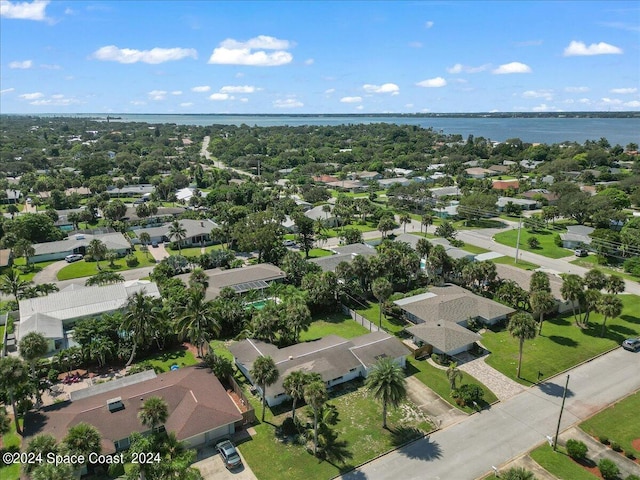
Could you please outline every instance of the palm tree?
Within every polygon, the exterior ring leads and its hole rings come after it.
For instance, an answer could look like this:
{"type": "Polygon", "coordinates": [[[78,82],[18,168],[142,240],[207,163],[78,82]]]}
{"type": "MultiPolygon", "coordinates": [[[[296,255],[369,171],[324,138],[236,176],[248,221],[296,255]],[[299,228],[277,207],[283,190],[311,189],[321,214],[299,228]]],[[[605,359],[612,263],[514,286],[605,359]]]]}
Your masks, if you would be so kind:
{"type": "Polygon", "coordinates": [[[420,238],[417,243],[416,246],[416,251],[419,255],[422,260],[422,258],[426,258],[428,257],[431,250],[432,245],[430,241],[425,238],[420,238]]]}
{"type": "Polygon", "coordinates": [[[262,416],[261,421],[264,422],[266,406],[266,387],[271,385],[276,382],[279,377],[279,372],[273,359],[269,356],[260,356],[255,361],[250,373],[253,379],[260,387],[262,391],[262,416]]]}
{"type": "Polygon", "coordinates": [[[422,226],[426,227],[425,228],[425,233],[428,233],[428,227],[432,225],[433,225],[434,220],[434,216],[429,213],[425,213],[421,218],[421,233],[422,231],[422,226]]]}
{"type": "Polygon", "coordinates": [[[114,263],[119,257],[119,255],[117,251],[113,250],[108,250],[105,254],[105,259],[109,261],[109,265],[111,269],[115,268],[115,264],[114,263]]]}
{"type": "Polygon", "coordinates": [[[85,282],[86,286],[106,285],[110,284],[121,283],[125,281],[124,276],[116,272],[106,271],[102,271],[88,278],[85,282]]]}
{"type": "MultiPolygon", "coordinates": [[[[70,455],[83,456],[86,460],[91,452],[99,454],[101,451],[101,436],[98,430],[91,424],[85,422],[81,422],[69,428],[67,433],[62,442],[62,448],[66,450],[70,455]]],[[[73,465],[77,468],[83,465],[73,465]]]]}
{"type": "Polygon", "coordinates": [[[542,331],[542,326],[544,318],[544,314],[552,309],[556,305],[555,299],[553,295],[547,291],[543,290],[538,290],[531,293],[530,298],[530,303],[533,313],[539,315],[539,329],[538,334],[541,335],[542,331]]]}
{"type": "Polygon", "coordinates": [[[610,275],[606,281],[605,286],[606,291],[610,294],[619,294],[625,291],[625,283],[624,279],[617,275],[610,275]]]}
{"type": "Polygon", "coordinates": [[[64,463],[46,463],[38,464],[38,466],[32,470],[30,476],[31,480],[67,480],[74,477],[73,467],[71,465],[64,463]]]}
{"type": "Polygon", "coordinates": [[[1,292],[7,295],[13,295],[17,304],[19,304],[19,300],[32,283],[33,282],[21,280],[19,274],[11,267],[6,273],[0,277],[0,292],[1,292]]]}
{"type": "Polygon", "coordinates": [[[325,384],[321,381],[316,380],[311,382],[304,387],[304,398],[306,402],[312,409],[314,413],[314,455],[317,455],[318,439],[318,416],[328,398],[327,390],[325,384]]]}
{"type": "Polygon", "coordinates": [[[512,337],[519,339],[519,358],[517,370],[517,377],[520,378],[524,341],[526,340],[535,338],[537,332],[536,323],[532,316],[528,313],[520,312],[512,316],[508,323],[507,328],[512,337]]]}
{"type": "Polygon", "coordinates": [[[35,250],[32,244],[29,240],[23,238],[18,240],[13,248],[14,252],[16,255],[24,257],[27,269],[30,267],[29,258],[35,256],[35,250]]]}
{"type": "Polygon", "coordinates": [[[107,247],[100,239],[94,238],[89,244],[86,249],[86,254],[92,258],[96,261],[98,270],[100,269],[99,261],[103,259],[107,252],[107,247]]]}
{"type": "Polygon", "coordinates": [[[596,306],[597,311],[603,315],[603,320],[601,333],[601,337],[604,337],[606,330],[606,323],[609,318],[613,318],[618,316],[622,313],[623,306],[622,302],[619,297],[613,294],[607,294],[602,296],[600,300],[596,306]]]}
{"type": "Polygon", "coordinates": [[[297,401],[304,398],[304,389],[308,382],[308,375],[302,371],[298,370],[292,372],[285,377],[283,381],[283,387],[286,394],[292,398],[292,419],[295,420],[295,414],[297,401]]]}
{"type": "Polygon", "coordinates": [[[175,240],[178,246],[179,252],[181,255],[181,243],[186,237],[187,232],[185,228],[177,219],[170,224],[168,231],[168,237],[175,240]]]}
{"type": "Polygon", "coordinates": [[[17,399],[16,396],[26,391],[25,386],[29,383],[28,372],[28,366],[24,361],[16,357],[9,356],[0,358],[0,390],[7,392],[14,416],[15,427],[18,434],[22,431],[19,425],[18,419],[19,415],[16,406],[17,400],[21,400],[22,398],[17,399]]]}
{"type": "Polygon", "coordinates": [[[605,274],[599,269],[593,268],[587,272],[584,276],[584,283],[588,289],[591,289],[599,291],[603,289],[607,283],[607,278],[605,274]]]}
{"type": "Polygon", "coordinates": [[[290,297],[284,304],[284,316],[286,319],[286,327],[293,331],[292,339],[294,343],[298,343],[300,332],[308,330],[310,324],[312,320],[312,316],[304,298],[299,296],[300,297],[290,297]]]}
{"type": "Polygon", "coordinates": [[[220,324],[218,320],[214,302],[210,300],[206,300],[204,290],[200,288],[195,289],[191,288],[188,292],[186,303],[178,308],[176,312],[176,329],[180,338],[186,339],[197,347],[198,357],[201,358],[204,356],[204,346],[208,344],[212,339],[220,333],[220,324]]]}
{"type": "Polygon", "coordinates": [[[149,338],[149,327],[153,322],[159,308],[159,304],[151,297],[147,296],[143,290],[135,293],[128,298],[121,328],[129,334],[133,343],[130,357],[125,366],[128,367],[133,361],[135,357],[137,346],[146,344],[149,338]]]}
{"type": "Polygon", "coordinates": [[[406,381],[402,368],[398,365],[390,358],[382,358],[374,366],[369,374],[366,384],[369,391],[376,399],[382,402],[383,408],[383,428],[387,428],[386,418],[388,405],[397,408],[402,401],[406,398],[406,381]]]}
{"type": "Polygon", "coordinates": [[[164,424],[167,420],[169,415],[168,412],[168,406],[165,400],[158,396],[153,396],[145,400],[138,413],[138,417],[143,426],[149,427],[153,433],[158,426],[164,424]]]}
{"type": "Polygon", "coordinates": [[[382,317],[383,303],[390,297],[393,292],[393,288],[389,280],[384,277],[379,277],[373,281],[372,288],[372,292],[379,302],[379,326],[381,329],[381,321],[382,317]]]}
{"type": "Polygon", "coordinates": [[[563,276],[563,283],[561,289],[561,295],[564,300],[572,302],[572,307],[573,315],[577,325],[580,325],[581,321],[581,316],[580,305],[584,298],[584,287],[582,278],[575,274],[568,274],[563,276]],[[576,304],[578,308],[578,316],[576,316],[576,304]]]}
{"type": "Polygon", "coordinates": [[[447,378],[450,384],[450,390],[453,391],[457,389],[456,384],[457,380],[461,380],[463,377],[462,371],[457,367],[457,362],[451,362],[446,372],[447,378]]]}
{"type": "MultiPolygon", "coordinates": [[[[42,433],[35,436],[30,440],[26,450],[26,452],[41,456],[41,458],[46,458],[49,453],[56,454],[58,451],[58,446],[55,438],[50,434],[42,433]]],[[[38,463],[27,462],[22,465],[24,471],[28,473],[35,469],[38,463]]]]}
{"type": "Polygon", "coordinates": [[[209,278],[205,271],[201,268],[197,268],[192,271],[189,277],[189,287],[194,288],[199,288],[205,290],[209,287],[209,278]]]}
{"type": "Polygon", "coordinates": [[[531,472],[521,467],[513,467],[503,473],[501,471],[500,477],[504,480],[534,480],[536,479],[535,475],[531,472]]]}
{"type": "Polygon", "coordinates": [[[148,246],[151,242],[151,240],[150,236],[147,232],[143,232],[138,235],[138,237],[142,245],[142,249],[146,254],[148,258],[148,246]]]}
{"type": "Polygon", "coordinates": [[[399,222],[404,225],[403,226],[403,233],[406,233],[406,225],[411,223],[411,218],[409,214],[407,213],[401,213],[399,216],[399,222]]]}
{"type": "Polygon", "coordinates": [[[530,286],[529,291],[532,293],[538,291],[544,291],[551,292],[549,278],[547,273],[542,271],[535,271],[532,275],[530,281],[530,286]]]}
{"type": "MultiPolygon", "coordinates": [[[[48,343],[45,336],[38,332],[34,331],[27,334],[20,339],[19,346],[20,355],[27,361],[30,367],[32,380],[36,386],[38,383],[38,379],[36,374],[35,365],[38,359],[48,352],[48,343]]],[[[36,388],[36,392],[38,405],[41,405],[42,401],[39,388],[36,388]]]]}

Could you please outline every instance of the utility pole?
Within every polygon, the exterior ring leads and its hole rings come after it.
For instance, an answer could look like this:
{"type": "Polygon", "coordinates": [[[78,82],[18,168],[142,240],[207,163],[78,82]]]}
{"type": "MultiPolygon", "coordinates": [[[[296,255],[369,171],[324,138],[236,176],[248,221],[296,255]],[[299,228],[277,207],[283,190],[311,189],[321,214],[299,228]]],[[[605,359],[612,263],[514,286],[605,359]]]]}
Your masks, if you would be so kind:
{"type": "Polygon", "coordinates": [[[519,219],[518,230],[516,248],[516,252],[515,256],[514,263],[518,263],[519,249],[521,232],[522,220],[522,214],[521,212],[519,219]]]}
{"type": "Polygon", "coordinates": [[[562,415],[566,398],[569,380],[570,376],[568,374],[567,376],[566,383],[564,388],[562,401],[561,408],[558,421],[555,437],[553,444],[553,450],[556,451],[557,449],[557,444],[560,427],[562,415]]]}

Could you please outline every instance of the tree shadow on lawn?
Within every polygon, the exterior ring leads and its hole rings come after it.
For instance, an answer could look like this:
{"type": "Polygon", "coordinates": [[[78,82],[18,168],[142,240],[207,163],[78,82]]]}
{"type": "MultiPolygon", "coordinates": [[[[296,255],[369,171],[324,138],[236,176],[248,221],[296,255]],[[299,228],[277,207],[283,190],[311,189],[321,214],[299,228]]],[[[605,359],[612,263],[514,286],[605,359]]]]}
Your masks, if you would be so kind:
{"type": "Polygon", "coordinates": [[[615,324],[610,325],[612,326],[607,327],[607,330],[624,335],[628,337],[637,335],[638,333],[637,331],[621,325],[615,324]]]}
{"type": "Polygon", "coordinates": [[[601,338],[606,338],[611,340],[617,344],[619,344],[627,338],[627,337],[616,332],[615,329],[608,325],[606,327],[605,333],[604,337],[601,336],[602,331],[602,327],[601,323],[596,324],[591,322],[586,329],[583,329],[583,333],[588,336],[593,337],[601,338]]]}
{"type": "MultiPolygon", "coordinates": [[[[562,397],[564,392],[564,386],[560,385],[550,382],[544,382],[539,385],[539,389],[547,395],[555,397],[562,397]]],[[[573,392],[569,389],[567,389],[566,397],[570,397],[574,396],[573,392]]]]}
{"type": "Polygon", "coordinates": [[[625,314],[623,316],[622,314],[619,318],[629,323],[636,324],[640,325],[640,317],[638,316],[633,316],[625,314]]]}
{"type": "Polygon", "coordinates": [[[546,337],[553,342],[563,346],[571,347],[575,348],[579,345],[576,341],[568,337],[554,335],[550,335],[552,336],[546,337]]]}
{"type": "Polygon", "coordinates": [[[387,428],[392,435],[391,440],[393,447],[399,447],[411,441],[419,438],[425,435],[420,429],[415,427],[403,426],[392,428],[387,428]]]}

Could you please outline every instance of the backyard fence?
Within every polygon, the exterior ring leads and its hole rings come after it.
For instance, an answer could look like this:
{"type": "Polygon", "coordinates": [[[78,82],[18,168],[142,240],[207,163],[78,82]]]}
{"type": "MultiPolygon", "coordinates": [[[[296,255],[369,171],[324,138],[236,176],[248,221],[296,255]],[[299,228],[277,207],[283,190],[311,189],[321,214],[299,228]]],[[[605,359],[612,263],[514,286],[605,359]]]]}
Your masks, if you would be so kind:
{"type": "Polygon", "coordinates": [[[255,416],[255,412],[253,408],[244,394],[243,390],[232,375],[228,375],[227,379],[234,393],[239,397],[242,404],[247,410],[242,412],[242,425],[245,425],[254,423],[256,418],[255,416]]]}
{"type": "Polygon", "coordinates": [[[361,325],[366,328],[371,332],[377,332],[381,330],[378,326],[374,324],[358,313],[341,303],[341,308],[344,313],[351,316],[352,319],[361,325]]]}

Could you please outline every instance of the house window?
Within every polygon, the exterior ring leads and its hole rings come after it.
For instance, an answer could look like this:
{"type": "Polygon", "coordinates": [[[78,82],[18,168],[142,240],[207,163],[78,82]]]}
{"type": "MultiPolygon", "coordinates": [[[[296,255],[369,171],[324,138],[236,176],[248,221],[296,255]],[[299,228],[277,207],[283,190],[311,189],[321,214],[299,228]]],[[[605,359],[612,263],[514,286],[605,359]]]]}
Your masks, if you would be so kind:
{"type": "Polygon", "coordinates": [[[336,382],[342,379],[344,377],[340,376],[335,378],[331,380],[330,379],[330,383],[332,382],[336,382]]]}
{"type": "Polygon", "coordinates": [[[357,368],[354,368],[350,369],[350,372],[353,372],[357,370],[357,368]]]}

